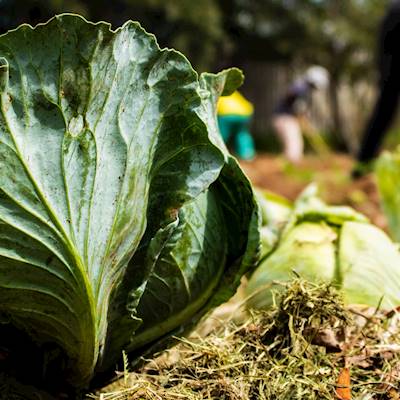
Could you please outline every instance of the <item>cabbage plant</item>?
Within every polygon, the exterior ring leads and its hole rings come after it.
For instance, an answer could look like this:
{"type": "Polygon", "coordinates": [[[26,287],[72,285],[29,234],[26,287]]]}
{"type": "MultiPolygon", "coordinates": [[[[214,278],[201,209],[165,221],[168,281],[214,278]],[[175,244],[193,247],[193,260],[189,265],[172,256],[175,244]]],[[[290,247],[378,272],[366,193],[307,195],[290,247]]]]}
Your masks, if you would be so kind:
{"type": "Polygon", "coordinates": [[[312,281],[330,282],[335,286],[342,289],[345,301],[349,304],[361,304],[375,307],[392,308],[400,305],[400,254],[397,245],[381,230],[368,222],[366,218],[349,207],[339,206],[328,206],[318,198],[316,186],[310,185],[296,201],[286,224],[282,229],[273,248],[261,262],[251,277],[248,284],[249,306],[257,308],[267,308],[274,302],[274,292],[281,287],[277,283],[291,280],[297,274],[312,281]]]}
{"type": "Polygon", "coordinates": [[[292,205],[286,198],[269,191],[260,189],[256,189],[255,194],[260,207],[261,223],[260,231],[261,249],[261,258],[263,258],[269,254],[273,250],[274,246],[278,243],[281,232],[289,218],[292,210],[292,205]]]}
{"type": "Polygon", "coordinates": [[[0,80],[1,102],[0,125],[0,345],[13,358],[13,350],[6,347],[14,340],[17,349],[19,332],[29,338],[41,352],[53,349],[37,367],[46,380],[55,369],[67,383],[77,388],[86,387],[92,379],[113,370],[125,351],[133,359],[164,346],[170,336],[185,333],[212,307],[228,299],[234,292],[242,275],[255,264],[258,246],[258,212],[251,185],[220,139],[217,126],[215,106],[219,96],[230,94],[242,81],[241,71],[233,69],[216,74],[197,74],[183,55],[175,50],[160,49],[154,37],[143,30],[138,23],[128,22],[114,32],[107,23],[91,23],[76,15],[61,15],[34,28],[24,25],[0,37],[0,80]]]}
{"type": "Polygon", "coordinates": [[[397,184],[400,180],[400,147],[396,151],[392,152],[385,151],[378,159],[375,166],[376,178],[383,210],[386,216],[391,235],[394,237],[397,242],[400,242],[400,190],[398,190],[397,184]]]}

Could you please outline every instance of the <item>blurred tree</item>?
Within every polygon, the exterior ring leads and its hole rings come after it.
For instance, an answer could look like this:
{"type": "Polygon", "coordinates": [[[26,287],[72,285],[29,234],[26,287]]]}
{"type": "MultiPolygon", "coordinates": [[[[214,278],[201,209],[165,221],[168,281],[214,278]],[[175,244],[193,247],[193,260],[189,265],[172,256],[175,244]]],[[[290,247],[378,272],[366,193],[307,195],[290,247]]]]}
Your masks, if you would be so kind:
{"type": "Polygon", "coordinates": [[[333,131],[341,135],[347,144],[352,143],[346,136],[343,128],[338,93],[338,88],[344,80],[352,82],[371,76],[377,29],[388,0],[195,0],[9,0],[0,0],[0,30],[4,31],[24,22],[35,24],[61,12],[77,12],[92,20],[108,20],[116,27],[128,19],[139,20],[146,30],[155,34],[161,46],[174,47],[186,54],[197,70],[219,69],[228,65],[241,65],[244,60],[260,60],[281,61],[298,65],[321,64],[329,70],[331,77],[330,93],[333,121],[333,131]]]}
{"type": "Polygon", "coordinates": [[[35,26],[37,23],[46,21],[56,13],[64,10],[70,12],[78,13],[87,16],[87,9],[85,5],[86,1],[74,0],[68,1],[68,7],[64,7],[64,1],[60,0],[0,0],[0,32],[3,33],[10,29],[17,27],[20,23],[28,23],[35,26]]]}
{"type": "Polygon", "coordinates": [[[274,0],[264,1],[242,0],[220,0],[224,17],[225,29],[231,33],[231,39],[237,44],[234,55],[235,59],[279,60],[299,64],[318,64],[328,68],[331,77],[330,94],[334,132],[338,134],[348,147],[352,147],[353,140],[348,136],[343,128],[338,93],[340,83],[344,80],[352,82],[369,77],[374,69],[373,59],[378,27],[388,1],[384,0],[274,0]]]}
{"type": "Polygon", "coordinates": [[[200,72],[210,68],[214,63],[216,55],[217,44],[224,38],[224,33],[222,29],[222,18],[218,3],[214,0],[145,0],[126,0],[133,13],[133,17],[141,22],[144,27],[151,32],[155,33],[162,46],[168,46],[173,47],[183,52],[193,63],[200,72]],[[154,21],[154,15],[162,15],[162,21],[154,21]]]}
{"type": "Polygon", "coordinates": [[[0,0],[0,28],[3,32],[23,22],[34,24],[45,21],[56,13],[67,12],[78,13],[92,20],[105,20],[111,22],[115,28],[129,19],[140,21],[143,27],[150,32],[154,33],[162,47],[173,47],[183,52],[193,63],[197,70],[203,71],[211,66],[216,55],[217,43],[223,39],[221,12],[218,3],[214,0],[112,0],[9,0],[0,0]]]}

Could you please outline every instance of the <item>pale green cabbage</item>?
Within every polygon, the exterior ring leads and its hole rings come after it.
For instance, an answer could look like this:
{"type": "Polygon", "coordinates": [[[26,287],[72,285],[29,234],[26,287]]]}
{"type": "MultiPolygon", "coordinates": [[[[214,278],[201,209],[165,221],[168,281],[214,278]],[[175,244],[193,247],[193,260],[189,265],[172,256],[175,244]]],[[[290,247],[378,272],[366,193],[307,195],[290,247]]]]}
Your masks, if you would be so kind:
{"type": "Polygon", "coordinates": [[[261,222],[260,234],[262,246],[262,250],[261,257],[265,257],[274,247],[277,243],[281,232],[286,223],[289,219],[292,207],[291,203],[283,197],[271,192],[260,189],[255,190],[257,200],[260,206],[261,222]]]}
{"type": "Polygon", "coordinates": [[[92,24],[75,15],[61,15],[35,28],[25,25],[0,37],[0,79],[1,101],[0,126],[0,347],[10,342],[3,329],[13,327],[29,336],[40,349],[55,346],[62,352],[61,363],[52,351],[38,374],[45,380],[54,368],[61,368],[61,377],[75,387],[86,387],[93,377],[113,372],[124,351],[134,358],[163,346],[169,336],[186,332],[210,308],[228,299],[234,292],[242,275],[255,264],[259,242],[257,205],[249,182],[220,139],[216,118],[216,101],[221,94],[229,94],[243,81],[240,71],[233,69],[217,74],[197,74],[183,55],[173,50],[159,48],[154,37],[146,33],[138,23],[130,22],[113,32],[107,23],[92,24]]]}
{"type": "Polygon", "coordinates": [[[257,308],[269,307],[274,302],[274,292],[280,287],[274,283],[291,280],[296,273],[307,280],[329,282],[342,290],[345,301],[349,304],[362,304],[375,307],[392,308],[400,305],[400,254],[398,248],[383,231],[369,223],[365,217],[348,207],[328,206],[318,198],[316,185],[310,185],[295,203],[289,220],[281,232],[279,240],[274,249],[261,263],[251,277],[248,284],[249,306],[257,308]]]}

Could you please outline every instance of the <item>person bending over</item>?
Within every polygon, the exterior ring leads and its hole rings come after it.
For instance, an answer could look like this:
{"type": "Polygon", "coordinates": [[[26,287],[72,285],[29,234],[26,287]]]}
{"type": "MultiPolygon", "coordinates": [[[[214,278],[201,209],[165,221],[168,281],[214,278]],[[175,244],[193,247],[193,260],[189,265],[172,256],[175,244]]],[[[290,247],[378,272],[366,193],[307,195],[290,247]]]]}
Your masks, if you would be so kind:
{"type": "Polygon", "coordinates": [[[313,66],[308,69],[305,74],[292,85],[274,110],[272,125],[282,144],[285,157],[292,163],[297,163],[303,158],[304,143],[302,133],[302,125],[304,122],[304,110],[309,102],[312,91],[326,88],[329,83],[328,73],[325,68],[318,66],[313,66]]]}

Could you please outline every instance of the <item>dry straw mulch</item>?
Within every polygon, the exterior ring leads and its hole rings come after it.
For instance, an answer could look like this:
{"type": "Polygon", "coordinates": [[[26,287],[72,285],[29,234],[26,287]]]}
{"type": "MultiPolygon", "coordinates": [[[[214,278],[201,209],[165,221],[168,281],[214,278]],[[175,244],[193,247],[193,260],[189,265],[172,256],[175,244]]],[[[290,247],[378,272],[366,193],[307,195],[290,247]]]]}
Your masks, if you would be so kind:
{"type": "Polygon", "coordinates": [[[129,365],[125,359],[125,370],[118,381],[89,398],[103,400],[171,400],[186,399],[190,400],[213,399],[229,400],[298,399],[329,399],[356,400],[400,399],[400,322],[396,310],[388,312],[361,308],[349,309],[344,307],[340,294],[329,285],[308,283],[301,279],[295,279],[291,284],[286,285],[277,298],[277,306],[267,311],[253,311],[244,322],[225,321],[204,337],[194,335],[189,339],[180,339],[178,345],[146,363],[141,370],[128,373],[129,365]]]}

